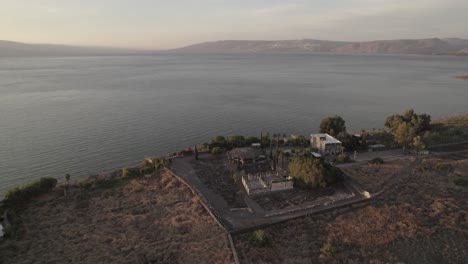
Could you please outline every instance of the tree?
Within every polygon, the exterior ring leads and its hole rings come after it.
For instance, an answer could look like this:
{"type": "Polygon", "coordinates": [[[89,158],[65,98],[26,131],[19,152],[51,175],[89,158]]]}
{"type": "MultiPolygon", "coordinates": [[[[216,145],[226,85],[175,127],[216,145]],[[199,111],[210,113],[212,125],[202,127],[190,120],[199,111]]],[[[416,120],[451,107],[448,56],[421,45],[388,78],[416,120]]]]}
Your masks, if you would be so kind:
{"type": "Polygon", "coordinates": [[[220,154],[223,153],[224,150],[222,148],[218,147],[214,147],[211,152],[213,153],[211,154],[218,155],[220,154]]]}
{"type": "Polygon", "coordinates": [[[413,109],[407,109],[403,115],[396,114],[391,116],[387,117],[385,121],[385,125],[390,131],[395,132],[402,123],[406,123],[414,127],[415,127],[417,133],[429,130],[430,128],[431,116],[426,114],[419,115],[415,113],[413,109]]]}
{"type": "Polygon", "coordinates": [[[337,170],[329,164],[320,159],[312,159],[304,157],[297,157],[293,158],[289,164],[290,176],[294,179],[294,183],[297,187],[310,188],[321,188],[326,187],[331,184],[335,182],[338,174],[337,170]]]}
{"type": "Polygon", "coordinates": [[[405,148],[410,144],[412,143],[413,139],[416,135],[416,128],[411,125],[411,124],[404,122],[402,122],[394,132],[395,142],[405,148]]]}
{"type": "Polygon", "coordinates": [[[198,157],[199,152],[198,154],[198,149],[196,145],[194,149],[195,151],[195,160],[199,160],[199,155],[198,157]]]}
{"type": "Polygon", "coordinates": [[[244,137],[239,135],[234,135],[236,136],[232,136],[228,137],[227,142],[232,148],[236,148],[245,146],[246,142],[245,138],[244,137]]]}
{"type": "Polygon", "coordinates": [[[71,177],[70,174],[66,174],[65,177],[67,184],[64,190],[64,195],[67,196],[67,192],[69,187],[69,182],[71,177]]]}
{"type": "Polygon", "coordinates": [[[328,117],[322,120],[320,126],[320,133],[326,133],[332,136],[336,136],[342,132],[346,132],[346,128],[344,119],[338,115],[328,117]]]}
{"type": "Polygon", "coordinates": [[[420,151],[426,148],[426,147],[421,137],[419,136],[417,136],[413,138],[413,142],[412,144],[414,148],[418,151],[420,151]]]}

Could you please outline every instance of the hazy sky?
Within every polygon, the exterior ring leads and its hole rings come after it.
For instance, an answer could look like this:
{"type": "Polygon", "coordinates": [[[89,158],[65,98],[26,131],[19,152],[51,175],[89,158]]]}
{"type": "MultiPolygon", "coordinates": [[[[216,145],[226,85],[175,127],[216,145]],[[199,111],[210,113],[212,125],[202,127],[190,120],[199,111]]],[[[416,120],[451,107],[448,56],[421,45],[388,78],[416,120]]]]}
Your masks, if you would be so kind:
{"type": "Polygon", "coordinates": [[[365,40],[407,38],[450,37],[454,36],[468,38],[468,0],[277,0],[0,0],[0,39],[34,43],[46,43],[143,48],[171,48],[199,42],[226,39],[297,39],[310,38],[336,40],[365,40]]]}

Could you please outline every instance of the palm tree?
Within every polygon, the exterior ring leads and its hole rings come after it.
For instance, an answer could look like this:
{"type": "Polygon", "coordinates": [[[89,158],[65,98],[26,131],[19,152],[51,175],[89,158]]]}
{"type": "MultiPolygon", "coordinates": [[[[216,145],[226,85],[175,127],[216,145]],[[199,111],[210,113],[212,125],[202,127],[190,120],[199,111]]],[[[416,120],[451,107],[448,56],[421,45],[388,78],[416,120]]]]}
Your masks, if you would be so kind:
{"type": "Polygon", "coordinates": [[[70,174],[66,174],[65,177],[65,178],[67,182],[67,184],[64,190],[64,195],[67,196],[67,192],[69,187],[69,182],[71,177],[70,174]]]}

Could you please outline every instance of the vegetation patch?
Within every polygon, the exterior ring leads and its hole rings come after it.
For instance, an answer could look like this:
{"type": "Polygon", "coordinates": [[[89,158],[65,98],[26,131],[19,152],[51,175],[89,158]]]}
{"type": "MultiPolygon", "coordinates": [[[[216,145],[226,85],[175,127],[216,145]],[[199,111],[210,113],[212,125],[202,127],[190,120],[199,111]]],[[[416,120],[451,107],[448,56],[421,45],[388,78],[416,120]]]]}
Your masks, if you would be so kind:
{"type": "Polygon", "coordinates": [[[24,186],[11,189],[7,191],[4,197],[4,201],[5,205],[10,206],[14,206],[18,204],[26,202],[33,198],[50,191],[55,187],[57,183],[57,179],[53,178],[42,178],[24,186]]]}
{"type": "Polygon", "coordinates": [[[337,178],[339,174],[339,170],[327,163],[320,159],[311,159],[303,157],[294,157],[289,164],[290,175],[294,180],[294,186],[301,188],[324,188],[336,182],[337,178]]]}
{"type": "Polygon", "coordinates": [[[252,234],[250,240],[251,242],[254,246],[263,248],[264,247],[271,247],[272,245],[272,239],[270,235],[263,230],[258,230],[253,233],[252,234]]]}
{"type": "Polygon", "coordinates": [[[378,157],[376,157],[369,161],[370,164],[384,164],[384,160],[382,158],[378,157]]]}
{"type": "Polygon", "coordinates": [[[336,158],[336,162],[339,163],[349,163],[354,161],[348,156],[349,155],[344,154],[339,154],[336,158]]]}
{"type": "Polygon", "coordinates": [[[320,250],[320,251],[323,256],[330,257],[334,256],[336,253],[336,248],[330,243],[332,242],[326,242],[322,247],[320,250]]]}
{"type": "Polygon", "coordinates": [[[456,186],[467,187],[468,185],[468,179],[463,177],[458,177],[453,180],[454,184],[458,185],[456,186]]]}

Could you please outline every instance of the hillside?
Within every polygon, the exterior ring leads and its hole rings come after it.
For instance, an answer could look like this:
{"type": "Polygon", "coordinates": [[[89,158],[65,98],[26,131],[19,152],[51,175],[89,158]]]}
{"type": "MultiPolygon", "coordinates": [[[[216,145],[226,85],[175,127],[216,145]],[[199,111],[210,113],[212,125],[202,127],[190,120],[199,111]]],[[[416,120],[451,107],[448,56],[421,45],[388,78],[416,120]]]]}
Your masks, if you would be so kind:
{"type": "Polygon", "coordinates": [[[378,53],[401,54],[432,54],[437,53],[437,54],[453,52],[457,50],[451,45],[449,43],[445,42],[440,39],[435,38],[433,39],[407,40],[389,40],[354,43],[343,46],[333,50],[337,52],[354,53],[378,53]]]}
{"type": "Polygon", "coordinates": [[[17,42],[10,41],[0,40],[0,57],[27,56],[57,56],[80,55],[111,55],[132,54],[136,54],[147,53],[148,51],[115,48],[95,47],[87,47],[71,46],[63,45],[41,44],[28,44],[17,42]]]}
{"type": "Polygon", "coordinates": [[[338,47],[348,44],[350,42],[330,41],[306,39],[302,40],[292,40],[270,41],[239,40],[230,40],[210,42],[196,44],[176,50],[180,51],[201,52],[329,52],[338,47]]]}
{"type": "Polygon", "coordinates": [[[387,40],[381,40],[365,42],[355,42],[333,41],[308,39],[300,40],[259,41],[251,40],[229,40],[200,43],[173,50],[180,52],[200,52],[204,53],[223,52],[329,52],[352,53],[370,53],[393,54],[451,54],[468,52],[468,40],[456,38],[447,38],[445,39],[434,38],[430,39],[409,39],[387,40]]]}
{"type": "Polygon", "coordinates": [[[468,48],[466,48],[464,49],[460,50],[456,53],[461,54],[468,54],[468,48]]]}
{"type": "Polygon", "coordinates": [[[22,224],[18,232],[18,237],[0,242],[0,263],[210,263],[234,263],[228,240],[225,233],[214,221],[187,187],[166,172],[147,178],[135,179],[125,184],[104,186],[94,189],[86,189],[73,186],[66,197],[61,186],[53,192],[39,197],[18,212],[22,224]]]}

